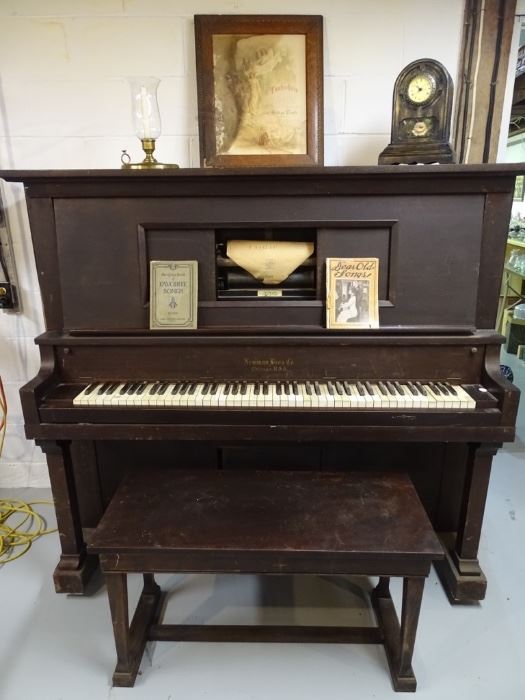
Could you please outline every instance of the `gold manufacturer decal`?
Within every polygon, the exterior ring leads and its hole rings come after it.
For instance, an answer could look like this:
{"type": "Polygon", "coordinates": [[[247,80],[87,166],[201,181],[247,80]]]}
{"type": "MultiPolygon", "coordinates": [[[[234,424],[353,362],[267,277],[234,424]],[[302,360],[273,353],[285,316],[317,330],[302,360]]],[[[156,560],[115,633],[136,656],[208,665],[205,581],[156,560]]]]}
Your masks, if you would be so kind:
{"type": "Polygon", "coordinates": [[[291,358],[277,359],[279,358],[247,358],[243,358],[245,366],[254,372],[260,372],[277,373],[289,371],[294,365],[294,360],[291,358]]]}

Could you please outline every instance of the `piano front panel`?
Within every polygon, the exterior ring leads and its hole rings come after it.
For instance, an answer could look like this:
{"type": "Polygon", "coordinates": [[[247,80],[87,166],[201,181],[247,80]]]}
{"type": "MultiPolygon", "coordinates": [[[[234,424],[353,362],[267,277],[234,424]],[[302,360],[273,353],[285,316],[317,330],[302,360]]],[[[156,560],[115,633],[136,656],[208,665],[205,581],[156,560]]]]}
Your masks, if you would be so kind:
{"type": "Polygon", "coordinates": [[[485,199],[482,194],[457,196],[445,193],[415,197],[406,195],[374,197],[352,195],[326,196],[264,197],[242,196],[243,181],[239,181],[239,197],[178,197],[121,199],[117,198],[56,199],[54,204],[64,326],[67,330],[97,329],[102,330],[148,329],[149,312],[147,303],[147,272],[150,259],[197,259],[200,269],[199,328],[324,328],[325,262],[327,256],[380,258],[381,326],[472,328],[476,325],[476,304],[483,230],[481,225],[485,199]],[[300,301],[266,302],[218,302],[214,296],[215,237],[226,229],[245,231],[294,228],[298,226],[316,231],[317,279],[317,302],[300,301]]]}

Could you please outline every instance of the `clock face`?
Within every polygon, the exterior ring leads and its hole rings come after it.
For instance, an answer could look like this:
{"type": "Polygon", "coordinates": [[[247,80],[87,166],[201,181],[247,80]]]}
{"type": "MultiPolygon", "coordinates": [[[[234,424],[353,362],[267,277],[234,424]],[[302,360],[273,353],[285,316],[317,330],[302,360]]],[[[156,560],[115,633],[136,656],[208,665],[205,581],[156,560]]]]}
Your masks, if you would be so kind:
{"type": "Polygon", "coordinates": [[[434,95],[436,91],[436,82],[434,78],[430,73],[420,72],[413,76],[408,84],[407,93],[407,99],[416,105],[421,105],[427,103],[434,95]]]}

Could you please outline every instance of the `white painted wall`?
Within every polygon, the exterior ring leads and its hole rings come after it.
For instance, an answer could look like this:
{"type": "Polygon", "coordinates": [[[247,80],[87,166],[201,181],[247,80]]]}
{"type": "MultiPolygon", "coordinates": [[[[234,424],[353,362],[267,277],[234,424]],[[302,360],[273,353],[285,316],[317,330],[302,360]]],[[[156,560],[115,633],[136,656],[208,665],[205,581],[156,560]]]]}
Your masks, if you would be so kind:
{"type": "MultiPolygon", "coordinates": [[[[0,0],[0,169],[118,168],[121,148],[138,158],[140,149],[131,125],[129,92],[125,76],[154,75],[160,78],[159,102],[163,126],[156,153],[159,159],[189,167],[199,166],[193,27],[193,14],[320,14],[324,15],[325,161],[327,165],[376,164],[379,153],[389,143],[392,89],[397,74],[410,61],[427,56],[441,61],[456,79],[464,0],[332,0],[324,3],[319,0],[192,0],[0,0]]],[[[0,312],[0,373],[7,391],[10,413],[6,443],[0,463],[0,485],[35,485],[47,482],[41,451],[23,438],[22,418],[17,389],[37,372],[39,361],[32,340],[42,325],[41,309],[20,189],[14,195],[20,203],[9,208],[16,228],[18,269],[21,279],[24,313],[16,318],[0,312]]]]}

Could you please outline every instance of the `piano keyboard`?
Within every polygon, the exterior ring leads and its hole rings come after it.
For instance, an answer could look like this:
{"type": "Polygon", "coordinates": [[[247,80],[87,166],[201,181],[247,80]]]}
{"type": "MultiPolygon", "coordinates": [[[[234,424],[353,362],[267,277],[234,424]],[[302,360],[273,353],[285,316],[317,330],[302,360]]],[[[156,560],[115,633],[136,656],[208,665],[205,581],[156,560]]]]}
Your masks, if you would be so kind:
{"type": "Polygon", "coordinates": [[[133,406],[138,407],[199,407],[222,408],[237,407],[258,408],[322,408],[373,409],[411,409],[471,410],[476,408],[476,401],[459,385],[454,385],[447,382],[402,382],[392,381],[364,382],[331,381],[238,382],[168,382],[156,381],[91,383],[73,399],[74,406],[111,407],[133,406]]]}

